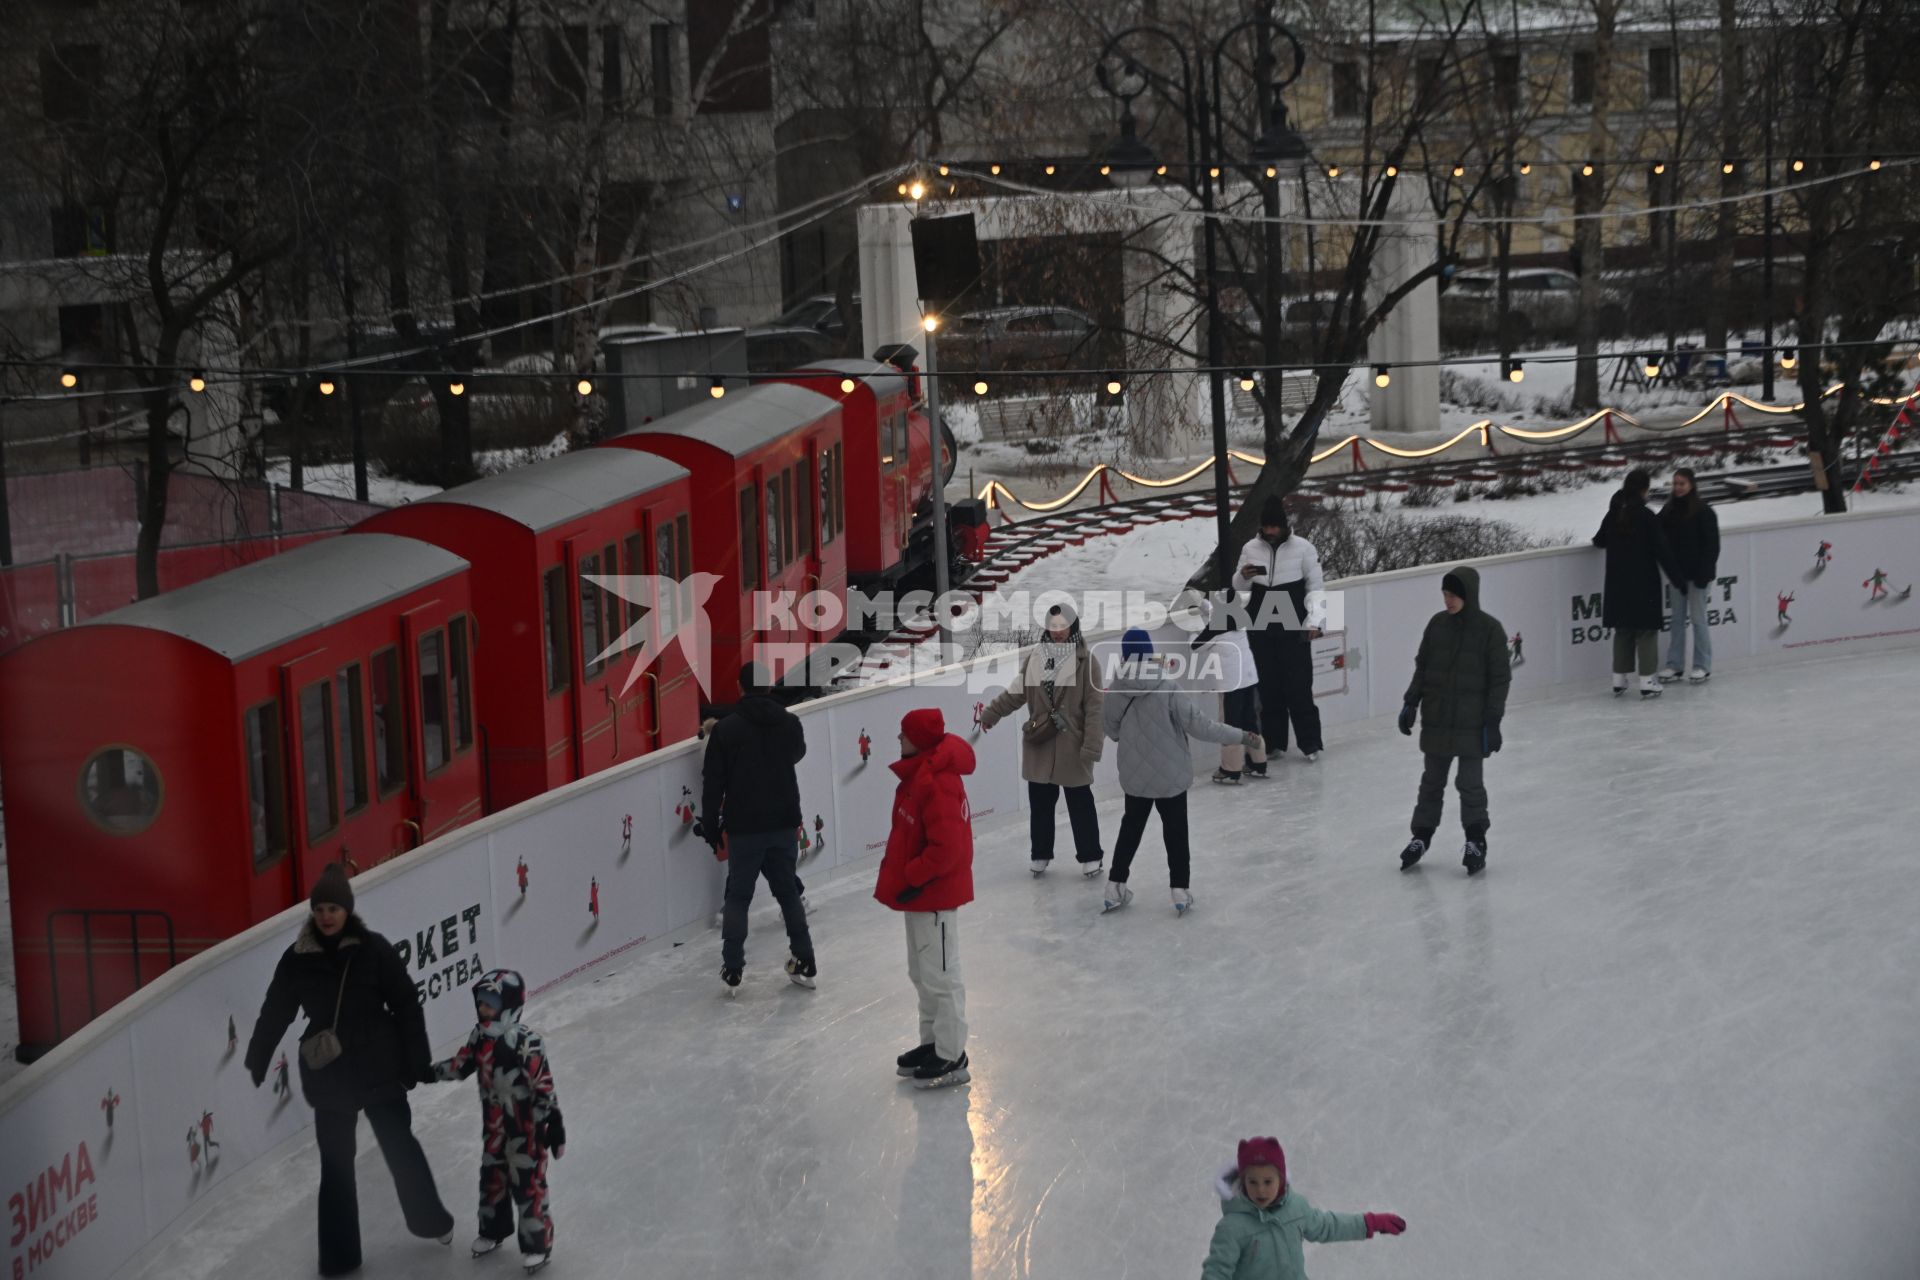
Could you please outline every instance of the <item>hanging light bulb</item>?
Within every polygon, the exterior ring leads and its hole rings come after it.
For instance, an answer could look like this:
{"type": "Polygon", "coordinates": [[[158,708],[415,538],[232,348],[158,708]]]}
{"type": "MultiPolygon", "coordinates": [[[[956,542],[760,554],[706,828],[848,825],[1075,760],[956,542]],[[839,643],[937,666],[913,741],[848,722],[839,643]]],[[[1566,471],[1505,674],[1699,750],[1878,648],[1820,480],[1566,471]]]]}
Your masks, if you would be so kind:
{"type": "Polygon", "coordinates": [[[1110,176],[1111,172],[1111,166],[1104,164],[1100,166],[1099,173],[1103,176],[1110,176]]]}
{"type": "Polygon", "coordinates": [[[1507,374],[1508,381],[1516,384],[1524,381],[1523,361],[1515,359],[1510,364],[1507,374]]]}
{"type": "Polygon", "coordinates": [[[1339,177],[1340,172],[1340,167],[1337,165],[1330,165],[1327,169],[1327,175],[1330,179],[1339,177]]]}
{"type": "Polygon", "coordinates": [[[1048,176],[1054,176],[1057,167],[1053,164],[1049,164],[1045,166],[1044,172],[1048,176]]]}
{"type": "Polygon", "coordinates": [[[1650,380],[1657,378],[1660,374],[1662,363],[1661,357],[1656,354],[1650,354],[1643,357],[1643,371],[1646,377],[1650,380]]]}
{"type": "Polygon", "coordinates": [[[1779,363],[1782,370],[1792,372],[1797,366],[1797,349],[1793,347],[1784,347],[1781,352],[1779,358],[1779,363]]]}
{"type": "Polygon", "coordinates": [[[989,384],[984,380],[976,380],[973,384],[973,390],[976,395],[981,396],[986,395],[989,389],[989,384]]]}
{"type": "Polygon", "coordinates": [[[949,166],[945,164],[938,165],[938,172],[939,176],[945,177],[949,175],[949,166]]]}
{"type": "Polygon", "coordinates": [[[1157,167],[1155,171],[1157,176],[1166,177],[1168,170],[1166,165],[1162,164],[1157,167]]]}
{"type": "Polygon", "coordinates": [[[1105,385],[1106,393],[1110,396],[1117,396],[1121,393],[1122,385],[1120,381],[1116,379],[1109,379],[1105,385]]]}
{"type": "Polygon", "coordinates": [[[1208,172],[1210,177],[1216,179],[1220,177],[1221,171],[1218,167],[1210,167],[1208,172]]]}
{"type": "Polygon", "coordinates": [[[66,389],[72,389],[76,387],[79,381],[78,373],[71,369],[63,369],[58,376],[59,385],[66,389]]]}
{"type": "Polygon", "coordinates": [[[1255,389],[1256,381],[1251,372],[1243,372],[1239,379],[1239,386],[1241,391],[1250,393],[1255,389]]]}
{"type": "Polygon", "coordinates": [[[936,314],[927,314],[922,321],[922,326],[925,332],[930,334],[935,333],[939,326],[939,320],[936,314]]]}
{"type": "Polygon", "coordinates": [[[1523,162],[1519,167],[1520,174],[1524,176],[1530,174],[1531,170],[1531,166],[1530,162],[1523,162]]]}
{"type": "Polygon", "coordinates": [[[1878,171],[1882,166],[1882,161],[1877,157],[1869,159],[1868,168],[1871,171],[1878,171]]]}
{"type": "Polygon", "coordinates": [[[1452,176],[1457,179],[1464,177],[1466,171],[1464,165],[1456,164],[1452,169],[1452,176]]]}
{"type": "Polygon", "coordinates": [[[995,163],[990,165],[990,174],[997,176],[1001,173],[1001,164],[995,163]]]}
{"type": "Polygon", "coordinates": [[[592,382],[589,378],[583,377],[576,382],[576,390],[577,394],[583,397],[589,396],[593,393],[594,387],[592,382]]]}
{"type": "Polygon", "coordinates": [[[190,376],[187,383],[189,390],[195,393],[205,393],[207,382],[204,372],[196,370],[190,376]]]}
{"type": "Polygon", "coordinates": [[[711,398],[717,400],[723,398],[726,394],[726,388],[722,377],[716,376],[711,381],[709,393],[711,398]]]}
{"type": "Polygon", "coordinates": [[[1393,164],[1389,164],[1385,167],[1384,174],[1389,179],[1397,177],[1399,171],[1397,166],[1393,164]]]}
{"type": "Polygon", "coordinates": [[[1581,174],[1585,177],[1591,177],[1594,173],[1594,165],[1589,162],[1583,164],[1581,168],[1581,174]]]}
{"type": "Polygon", "coordinates": [[[452,396],[457,397],[462,396],[466,390],[464,382],[458,381],[452,381],[449,385],[449,391],[452,396]]]}
{"type": "Polygon", "coordinates": [[[851,378],[843,378],[840,383],[840,390],[845,394],[850,394],[856,389],[856,382],[851,378]]]}
{"type": "Polygon", "coordinates": [[[1652,169],[1652,173],[1656,175],[1663,175],[1667,167],[1664,162],[1654,163],[1652,169]]]}
{"type": "Polygon", "coordinates": [[[1276,167],[1270,165],[1265,168],[1265,176],[1269,179],[1273,179],[1277,177],[1278,171],[1276,167]]]}
{"type": "Polygon", "coordinates": [[[1731,159],[1723,161],[1721,168],[1723,175],[1733,175],[1736,169],[1736,163],[1731,159]]]}
{"type": "Polygon", "coordinates": [[[911,199],[917,202],[923,198],[926,193],[925,185],[919,181],[915,181],[909,187],[907,193],[911,199]]]}
{"type": "Polygon", "coordinates": [[[1390,385],[1391,377],[1389,366],[1383,364],[1375,367],[1374,382],[1377,387],[1384,389],[1390,385]]]}
{"type": "Polygon", "coordinates": [[[323,396],[330,396],[334,394],[336,388],[336,384],[332,378],[323,376],[318,383],[318,387],[319,393],[323,396]]]}
{"type": "Polygon", "coordinates": [[[906,196],[908,193],[908,187],[906,183],[902,182],[897,186],[897,193],[902,196],[906,196]]]}

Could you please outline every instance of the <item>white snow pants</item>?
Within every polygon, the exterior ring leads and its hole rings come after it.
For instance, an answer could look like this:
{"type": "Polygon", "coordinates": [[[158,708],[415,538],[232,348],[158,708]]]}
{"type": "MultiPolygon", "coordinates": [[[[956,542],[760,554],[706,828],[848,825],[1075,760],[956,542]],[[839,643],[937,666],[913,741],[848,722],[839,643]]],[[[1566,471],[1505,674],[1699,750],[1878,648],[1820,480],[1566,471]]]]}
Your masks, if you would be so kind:
{"type": "Polygon", "coordinates": [[[964,1011],[965,1001],[958,945],[957,914],[953,911],[903,912],[907,939],[909,976],[919,996],[919,1043],[934,1045],[941,1060],[957,1060],[964,1050],[967,1030],[964,1011]]]}

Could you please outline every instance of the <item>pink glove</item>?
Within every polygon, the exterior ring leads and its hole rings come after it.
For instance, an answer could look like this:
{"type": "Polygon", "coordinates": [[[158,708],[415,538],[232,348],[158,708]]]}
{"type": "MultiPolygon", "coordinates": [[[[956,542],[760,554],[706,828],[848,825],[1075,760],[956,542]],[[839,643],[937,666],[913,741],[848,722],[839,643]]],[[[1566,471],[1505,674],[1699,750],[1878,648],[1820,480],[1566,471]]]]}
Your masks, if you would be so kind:
{"type": "Polygon", "coordinates": [[[1399,1235],[1405,1230],[1406,1224],[1403,1218],[1393,1214],[1368,1212],[1363,1217],[1369,1239],[1376,1234],[1399,1235]]]}

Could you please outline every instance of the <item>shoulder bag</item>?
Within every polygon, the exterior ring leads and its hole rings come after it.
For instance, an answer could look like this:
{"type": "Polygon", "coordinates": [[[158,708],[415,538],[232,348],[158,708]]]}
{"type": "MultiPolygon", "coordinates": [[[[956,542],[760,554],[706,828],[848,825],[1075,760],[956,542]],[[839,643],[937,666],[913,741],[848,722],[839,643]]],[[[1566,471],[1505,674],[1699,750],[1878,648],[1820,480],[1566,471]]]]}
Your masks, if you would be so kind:
{"type": "Polygon", "coordinates": [[[306,1038],[300,1043],[300,1055],[303,1062],[310,1070],[322,1070],[342,1056],[343,1048],[337,1034],[338,1021],[343,1004],[345,983],[351,967],[352,958],[350,954],[343,969],[337,1001],[333,1025],[306,1038]]]}

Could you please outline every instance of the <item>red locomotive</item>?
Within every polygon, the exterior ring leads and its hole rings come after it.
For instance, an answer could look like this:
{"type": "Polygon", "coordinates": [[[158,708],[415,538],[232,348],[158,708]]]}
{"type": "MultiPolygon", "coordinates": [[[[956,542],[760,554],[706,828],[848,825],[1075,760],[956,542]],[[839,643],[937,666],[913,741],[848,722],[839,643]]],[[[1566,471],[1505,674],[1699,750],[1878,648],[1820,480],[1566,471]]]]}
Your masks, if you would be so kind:
{"type": "Polygon", "coordinates": [[[871,588],[925,576],[931,544],[929,430],[909,371],[865,362],[831,362],[684,409],[603,443],[377,515],[354,530],[35,639],[0,659],[0,785],[4,790],[22,1058],[33,1057],[171,965],[297,902],[327,861],[364,869],[490,812],[694,734],[701,694],[682,648],[664,643],[629,690],[634,645],[672,632],[695,604],[688,589],[609,591],[591,578],[625,576],[681,583],[698,570],[722,579],[705,604],[713,630],[710,699],[735,697],[738,668],[756,643],[782,645],[786,667],[840,632],[806,609],[755,614],[755,591],[829,594],[844,608],[849,579],[871,588]]]}

